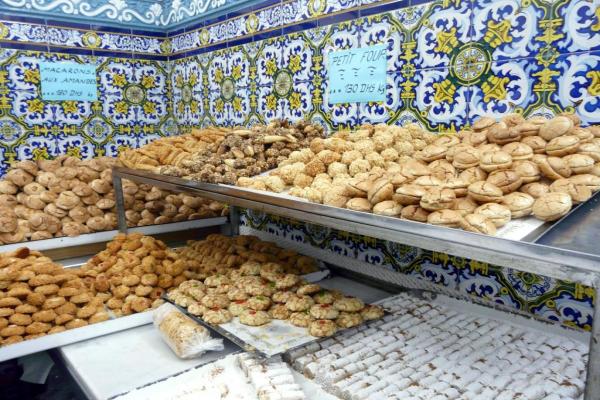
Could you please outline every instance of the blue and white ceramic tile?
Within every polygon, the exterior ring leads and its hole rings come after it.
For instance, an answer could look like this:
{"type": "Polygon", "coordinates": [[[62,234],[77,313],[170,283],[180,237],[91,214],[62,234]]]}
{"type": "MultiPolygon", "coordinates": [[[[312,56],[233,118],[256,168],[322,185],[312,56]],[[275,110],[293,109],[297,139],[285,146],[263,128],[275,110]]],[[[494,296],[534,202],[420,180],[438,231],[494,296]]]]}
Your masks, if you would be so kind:
{"type": "Polygon", "coordinates": [[[556,85],[556,89],[551,96],[552,101],[557,104],[563,109],[570,109],[574,111],[581,117],[585,124],[596,124],[600,123],[600,52],[587,53],[559,56],[555,64],[550,67],[553,85],[556,85]]]}
{"type": "Polygon", "coordinates": [[[473,92],[470,100],[469,107],[471,122],[485,115],[497,117],[514,112],[522,112],[532,105],[536,103],[539,95],[534,86],[536,76],[544,69],[532,59],[511,59],[498,62],[477,64],[473,74],[480,75],[471,87],[473,92]]]}
{"type": "Polygon", "coordinates": [[[58,148],[56,139],[51,134],[39,135],[29,133],[27,136],[22,138],[14,150],[16,154],[16,159],[20,160],[36,158],[53,158],[60,154],[61,154],[58,148]]]}
{"type": "Polygon", "coordinates": [[[191,59],[181,62],[174,63],[171,73],[171,78],[173,113],[179,123],[185,125],[199,125],[204,113],[202,97],[203,81],[203,70],[196,60],[191,59]]]}
{"type": "Polygon", "coordinates": [[[560,25],[559,31],[560,37],[557,44],[558,50],[562,53],[568,53],[581,51],[600,50],[600,2],[596,1],[580,0],[563,1],[558,7],[558,16],[564,23],[560,25]]]}

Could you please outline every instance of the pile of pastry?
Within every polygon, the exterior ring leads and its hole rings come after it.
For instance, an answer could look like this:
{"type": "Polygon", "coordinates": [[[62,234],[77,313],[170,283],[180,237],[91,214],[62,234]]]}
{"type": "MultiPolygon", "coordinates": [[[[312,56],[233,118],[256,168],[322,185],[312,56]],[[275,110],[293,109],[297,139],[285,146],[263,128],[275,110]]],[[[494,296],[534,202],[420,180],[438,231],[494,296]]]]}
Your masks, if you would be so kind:
{"type": "Polygon", "coordinates": [[[414,126],[403,128],[383,125],[365,126],[354,132],[339,132],[329,139],[312,141],[310,148],[295,152],[268,177],[238,180],[238,185],[264,190],[266,180],[274,181],[266,188],[278,192],[289,189],[289,194],[328,205],[395,217],[493,235],[497,229],[513,219],[532,215],[544,221],[554,221],[567,214],[575,204],[587,201],[600,186],[600,127],[580,127],[580,118],[571,114],[560,115],[548,120],[537,116],[526,121],[521,115],[510,114],[500,120],[484,117],[474,123],[472,129],[460,131],[457,135],[431,135],[414,126]],[[404,138],[414,137],[413,132],[422,138],[409,146],[404,138]]]}
{"type": "Polygon", "coordinates": [[[254,236],[246,235],[231,237],[218,234],[212,234],[200,241],[188,241],[186,246],[176,250],[180,259],[184,260],[188,266],[186,276],[191,279],[203,280],[212,275],[219,274],[228,274],[232,268],[237,269],[244,263],[248,261],[267,262],[274,262],[282,266],[285,273],[291,273],[300,275],[318,271],[317,262],[313,258],[302,255],[293,250],[281,248],[271,242],[262,241],[254,236]]]}
{"type": "Polygon", "coordinates": [[[79,327],[109,319],[109,314],[104,310],[102,296],[95,296],[87,287],[86,278],[77,269],[65,269],[40,253],[26,248],[22,248],[12,252],[0,254],[0,345],[7,345],[79,327]]]}
{"type": "Polygon", "coordinates": [[[238,269],[231,269],[228,274],[218,274],[207,277],[204,281],[190,280],[184,282],[175,290],[169,291],[168,298],[180,306],[186,307],[188,312],[211,324],[220,324],[229,322],[234,317],[238,317],[241,324],[252,326],[261,326],[267,324],[272,320],[287,320],[295,326],[308,328],[309,334],[320,337],[333,335],[339,328],[348,328],[359,325],[365,321],[382,317],[384,311],[379,307],[370,305],[366,306],[360,299],[346,296],[335,290],[326,290],[315,284],[307,283],[298,275],[286,273],[281,265],[273,262],[263,263],[248,261],[238,269]]]}
{"type": "Polygon", "coordinates": [[[80,272],[96,297],[100,297],[104,300],[104,304],[117,316],[126,315],[144,311],[162,304],[161,298],[166,291],[179,285],[187,279],[186,273],[188,266],[186,260],[181,259],[176,251],[170,249],[161,241],[149,236],[144,236],[138,233],[116,235],[114,239],[106,245],[106,249],[99,253],[81,267],[80,272]]]}
{"type": "MultiPolygon", "coordinates": [[[[64,236],[76,236],[80,234],[115,229],[117,222],[111,168],[117,162],[115,158],[104,157],[82,160],[66,156],[60,156],[53,160],[25,161],[17,162],[0,181],[0,244],[13,243],[64,236]]],[[[221,204],[180,194],[175,195],[144,184],[140,185],[131,182],[123,181],[127,212],[126,216],[130,226],[139,226],[217,216],[224,212],[221,204]]]]}
{"type": "MultiPolygon", "coordinates": [[[[304,122],[291,125],[284,121],[275,120],[267,125],[257,125],[249,129],[236,129],[226,135],[222,141],[216,145],[191,154],[175,163],[165,163],[160,167],[154,168],[154,172],[205,182],[235,184],[239,177],[253,176],[274,168],[288,157],[292,151],[306,147],[312,139],[322,137],[324,132],[322,127],[304,122]]],[[[145,147],[134,151],[146,152],[145,147]]]]}
{"type": "Polygon", "coordinates": [[[153,170],[157,167],[168,165],[178,166],[181,161],[189,157],[193,154],[207,150],[213,150],[223,139],[227,135],[231,132],[231,129],[223,128],[210,127],[202,129],[192,129],[191,133],[177,136],[164,137],[153,141],[139,149],[128,149],[119,153],[119,160],[124,166],[129,168],[147,170],[153,170]]]}

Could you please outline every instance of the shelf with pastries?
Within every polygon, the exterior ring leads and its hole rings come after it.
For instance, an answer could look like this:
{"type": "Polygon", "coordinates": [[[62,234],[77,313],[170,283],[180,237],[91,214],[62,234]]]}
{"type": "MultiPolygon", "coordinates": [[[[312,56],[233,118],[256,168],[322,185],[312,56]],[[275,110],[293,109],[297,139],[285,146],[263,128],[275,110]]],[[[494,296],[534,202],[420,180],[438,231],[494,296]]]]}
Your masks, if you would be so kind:
{"type": "Polygon", "coordinates": [[[353,131],[341,131],[327,138],[313,138],[308,147],[294,151],[275,169],[254,177],[240,177],[236,186],[203,182],[200,176],[168,176],[168,169],[160,173],[118,168],[113,171],[117,176],[166,188],[174,188],[235,206],[249,208],[404,244],[511,267],[538,274],[594,285],[599,256],[527,243],[532,238],[550,227],[550,223],[569,213],[574,204],[585,202],[599,188],[600,130],[596,127],[581,128],[576,116],[565,114],[550,120],[539,118],[526,120],[519,115],[509,115],[500,120],[482,118],[470,128],[454,134],[434,135],[415,125],[400,126],[368,125],[353,131]],[[497,232],[499,237],[479,234],[497,232]]]}
{"type": "MultiPolygon", "coordinates": [[[[117,223],[111,167],[118,164],[117,158],[101,157],[83,160],[67,156],[61,156],[52,160],[26,161],[16,162],[0,181],[0,208],[2,212],[0,219],[0,252],[17,248],[19,244],[25,242],[33,248],[44,250],[79,244],[95,243],[108,240],[114,235],[117,223]]],[[[141,230],[147,233],[158,233],[164,231],[223,224],[227,213],[226,207],[220,203],[187,195],[163,191],[157,188],[125,181],[123,187],[127,209],[126,218],[128,227],[147,227],[141,230]],[[205,220],[198,223],[189,223],[195,220],[205,220]],[[167,223],[169,227],[159,227],[167,223]]]]}
{"type": "Polygon", "coordinates": [[[191,241],[181,248],[169,249],[163,241],[137,233],[116,235],[104,249],[80,266],[65,267],[52,261],[41,252],[24,248],[0,255],[0,361],[146,324],[151,322],[151,310],[163,303],[162,297],[189,279],[204,279],[215,274],[228,274],[250,259],[281,263],[287,270],[297,273],[312,272],[317,266],[316,260],[251,236],[229,237],[214,233],[199,241],[191,241]]]}

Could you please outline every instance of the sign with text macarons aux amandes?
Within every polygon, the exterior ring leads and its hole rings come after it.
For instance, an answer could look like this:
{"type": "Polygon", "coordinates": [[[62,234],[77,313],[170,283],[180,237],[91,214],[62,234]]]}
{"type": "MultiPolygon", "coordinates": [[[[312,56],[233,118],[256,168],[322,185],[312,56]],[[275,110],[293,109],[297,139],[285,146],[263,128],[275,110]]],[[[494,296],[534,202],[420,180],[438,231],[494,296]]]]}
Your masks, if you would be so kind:
{"type": "Polygon", "coordinates": [[[42,99],[60,101],[66,100],[87,101],[97,101],[96,66],[71,62],[39,62],[42,99]]]}
{"type": "Polygon", "coordinates": [[[328,54],[327,70],[329,85],[329,104],[360,102],[381,102],[386,100],[386,82],[387,48],[385,44],[338,51],[333,51],[328,54]]]}

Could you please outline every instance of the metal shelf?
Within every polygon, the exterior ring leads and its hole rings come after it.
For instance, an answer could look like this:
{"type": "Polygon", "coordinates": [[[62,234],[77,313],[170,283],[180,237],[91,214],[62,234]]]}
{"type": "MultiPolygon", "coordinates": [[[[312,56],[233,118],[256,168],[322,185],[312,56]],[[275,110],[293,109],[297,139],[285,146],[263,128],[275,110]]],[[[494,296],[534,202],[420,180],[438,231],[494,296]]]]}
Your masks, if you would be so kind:
{"type": "MultiPolygon", "coordinates": [[[[112,240],[119,230],[111,230],[80,235],[76,237],[62,237],[42,240],[22,242],[0,246],[0,252],[5,252],[12,251],[18,248],[27,247],[33,250],[41,251],[106,242],[112,240]]],[[[138,232],[147,235],[153,235],[172,232],[202,228],[222,225],[227,223],[227,217],[210,218],[194,220],[165,224],[153,225],[127,228],[127,232],[138,232]]]]}
{"type": "MultiPolygon", "coordinates": [[[[512,268],[523,271],[576,282],[596,287],[600,265],[600,256],[576,251],[520,241],[506,239],[405,220],[312,203],[288,196],[225,185],[220,185],[198,182],[131,169],[115,167],[112,175],[119,181],[123,178],[181,192],[187,192],[234,206],[243,207],[292,218],[349,232],[401,243],[412,246],[512,268]]],[[[115,188],[121,187],[115,181],[115,188]]],[[[125,217],[119,213],[120,218],[125,217]]]]}

